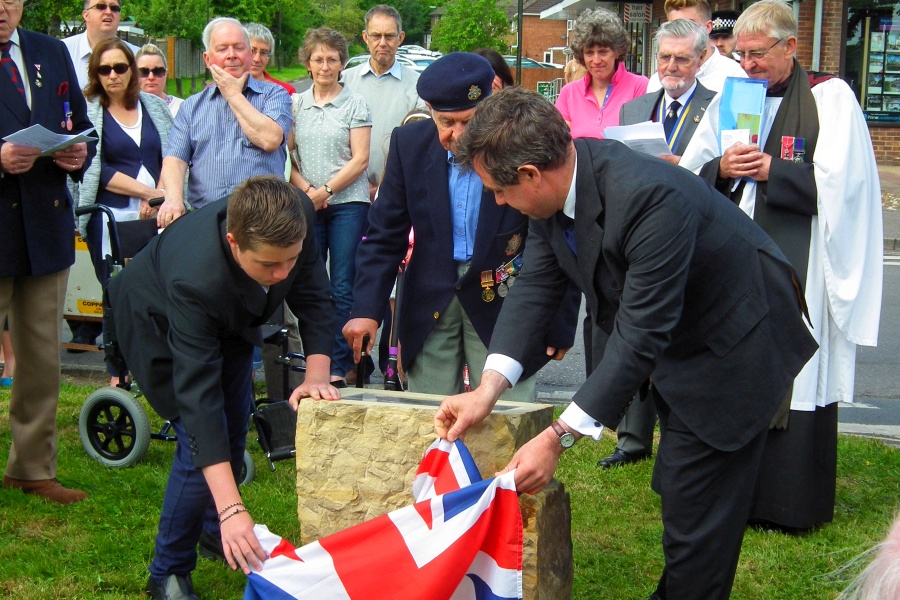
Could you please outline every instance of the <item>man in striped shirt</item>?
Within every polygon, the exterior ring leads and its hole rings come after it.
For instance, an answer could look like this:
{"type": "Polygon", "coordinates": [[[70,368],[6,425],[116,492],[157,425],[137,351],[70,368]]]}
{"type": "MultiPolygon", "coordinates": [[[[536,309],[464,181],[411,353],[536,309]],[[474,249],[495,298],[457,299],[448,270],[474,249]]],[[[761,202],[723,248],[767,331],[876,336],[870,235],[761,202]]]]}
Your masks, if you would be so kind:
{"type": "Polygon", "coordinates": [[[175,120],[163,161],[160,187],[165,190],[165,202],[160,208],[157,218],[160,227],[165,227],[184,213],[186,199],[193,208],[199,208],[212,201],[229,195],[234,187],[252,176],[269,174],[283,176],[286,159],[285,141],[292,123],[290,97],[280,86],[250,78],[250,69],[252,57],[248,35],[239,21],[229,18],[215,18],[207,25],[203,33],[205,50],[203,57],[215,83],[185,101],[175,120]],[[183,198],[183,181],[189,165],[188,198],[183,198]]]}

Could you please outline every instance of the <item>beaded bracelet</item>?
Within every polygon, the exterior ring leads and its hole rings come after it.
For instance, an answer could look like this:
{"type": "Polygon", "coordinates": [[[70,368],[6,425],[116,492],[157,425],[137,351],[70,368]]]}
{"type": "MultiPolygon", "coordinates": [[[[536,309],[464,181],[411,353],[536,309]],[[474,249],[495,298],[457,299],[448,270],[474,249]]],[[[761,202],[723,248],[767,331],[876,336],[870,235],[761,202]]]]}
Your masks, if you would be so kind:
{"type": "Polygon", "coordinates": [[[242,513],[249,512],[246,508],[237,508],[231,513],[230,513],[224,517],[219,519],[219,523],[222,524],[230,518],[238,514],[242,513]]]}
{"type": "Polygon", "coordinates": [[[225,507],[220,511],[218,513],[218,517],[220,517],[226,512],[230,509],[233,508],[240,506],[244,506],[245,505],[241,502],[235,502],[225,507]]]}

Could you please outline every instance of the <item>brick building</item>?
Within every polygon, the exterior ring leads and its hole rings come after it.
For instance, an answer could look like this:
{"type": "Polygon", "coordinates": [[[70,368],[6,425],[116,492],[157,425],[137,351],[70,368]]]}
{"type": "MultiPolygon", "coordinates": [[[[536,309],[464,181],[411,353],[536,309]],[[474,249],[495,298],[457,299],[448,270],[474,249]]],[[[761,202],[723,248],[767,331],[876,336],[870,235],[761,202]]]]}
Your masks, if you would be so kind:
{"type": "MultiPolygon", "coordinates": [[[[832,73],[844,79],[856,93],[868,121],[876,157],[880,164],[900,165],[900,0],[806,0],[793,3],[799,26],[798,60],[805,69],[832,73]]],[[[652,4],[633,4],[598,2],[594,0],[558,0],[554,2],[534,3],[547,5],[541,12],[541,19],[565,22],[573,20],[586,8],[606,7],[623,15],[628,12],[641,18],[625,24],[633,36],[633,55],[629,56],[628,70],[649,75],[653,68],[651,40],[653,33],[665,16],[663,12],[664,0],[653,0],[652,4]],[[649,19],[644,19],[647,6],[650,6],[649,19]]],[[[753,3],[737,0],[712,1],[713,10],[733,9],[741,10],[753,3]]]]}

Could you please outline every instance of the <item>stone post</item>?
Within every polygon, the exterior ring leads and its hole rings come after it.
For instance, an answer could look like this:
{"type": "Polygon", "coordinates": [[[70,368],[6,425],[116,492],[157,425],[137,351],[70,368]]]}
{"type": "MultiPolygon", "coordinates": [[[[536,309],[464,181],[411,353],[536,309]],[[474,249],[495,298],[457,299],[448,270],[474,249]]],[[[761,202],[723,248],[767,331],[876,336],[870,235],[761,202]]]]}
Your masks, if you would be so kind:
{"type": "MultiPolygon", "coordinates": [[[[301,523],[301,543],[305,544],[412,503],[412,481],[423,454],[434,440],[433,416],[443,397],[437,396],[366,389],[342,390],[343,400],[335,402],[301,401],[298,416],[296,445],[297,461],[298,516],[301,523]]],[[[563,600],[572,596],[572,553],[569,497],[559,482],[555,481],[539,494],[520,498],[524,527],[523,572],[524,598],[531,600],[563,600]]],[[[505,466],[519,447],[549,425],[553,408],[548,405],[500,401],[485,421],[467,432],[465,441],[483,477],[488,478],[505,466]]]]}

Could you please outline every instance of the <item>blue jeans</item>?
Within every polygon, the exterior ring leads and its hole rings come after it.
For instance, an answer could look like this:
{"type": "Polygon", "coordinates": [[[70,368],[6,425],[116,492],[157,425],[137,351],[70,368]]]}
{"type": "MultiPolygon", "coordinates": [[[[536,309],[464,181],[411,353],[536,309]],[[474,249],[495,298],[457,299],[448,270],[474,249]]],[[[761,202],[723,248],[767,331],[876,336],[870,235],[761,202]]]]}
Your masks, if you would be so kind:
{"type": "MultiPolygon", "coordinates": [[[[201,470],[193,466],[190,444],[182,422],[179,418],[172,423],[178,439],[164,497],[155,545],[155,555],[149,569],[153,579],[161,580],[170,575],[187,575],[195,569],[197,558],[196,547],[203,529],[215,536],[220,536],[217,512],[205,479],[201,470]]],[[[252,373],[251,369],[252,345],[239,344],[230,348],[223,348],[222,385],[225,398],[223,414],[208,416],[225,420],[229,439],[232,470],[238,482],[242,466],[252,400],[252,373]]]]}
{"type": "Polygon", "coordinates": [[[353,302],[353,286],[355,275],[355,258],[358,246],[367,228],[367,217],[370,204],[361,202],[352,202],[344,204],[333,205],[316,212],[315,230],[322,259],[330,263],[330,277],[335,308],[336,328],[334,345],[331,363],[331,375],[343,377],[353,368],[352,352],[341,331],[349,317],[353,302]]]}

